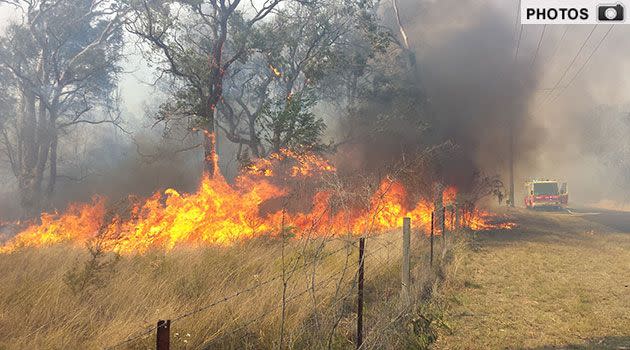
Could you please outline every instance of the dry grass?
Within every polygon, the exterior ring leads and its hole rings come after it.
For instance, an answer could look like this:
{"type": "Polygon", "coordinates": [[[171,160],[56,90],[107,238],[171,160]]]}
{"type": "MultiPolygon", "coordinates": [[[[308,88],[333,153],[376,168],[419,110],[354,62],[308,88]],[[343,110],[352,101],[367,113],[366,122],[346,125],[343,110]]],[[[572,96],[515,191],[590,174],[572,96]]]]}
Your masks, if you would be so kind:
{"type": "Polygon", "coordinates": [[[545,349],[560,348],[583,349],[629,349],[630,343],[630,235],[611,232],[608,228],[562,213],[532,213],[516,212],[522,227],[512,232],[497,232],[480,236],[475,242],[473,250],[466,253],[451,268],[457,271],[440,298],[448,304],[448,321],[452,331],[444,333],[436,344],[438,349],[545,349]]]}
{"type": "MultiPolygon", "coordinates": [[[[168,253],[154,252],[141,256],[116,257],[110,254],[91,256],[86,249],[66,246],[24,250],[0,257],[0,349],[93,349],[111,346],[155,324],[158,319],[170,319],[271,279],[268,283],[200,312],[173,322],[171,332],[173,349],[222,348],[226,349],[303,348],[353,348],[356,318],[356,277],[358,251],[355,239],[303,240],[291,239],[284,245],[280,239],[258,239],[227,248],[181,248],[168,253]]],[[[365,320],[366,334],[365,348],[398,348],[426,346],[439,323],[439,313],[433,310],[427,300],[448,263],[461,246],[448,239],[445,248],[441,248],[440,240],[436,241],[436,268],[428,268],[427,242],[415,235],[413,253],[414,305],[411,312],[401,313],[400,297],[401,235],[395,232],[367,239],[365,320]]],[[[155,332],[125,344],[120,348],[141,349],[154,348],[155,332]]]]}

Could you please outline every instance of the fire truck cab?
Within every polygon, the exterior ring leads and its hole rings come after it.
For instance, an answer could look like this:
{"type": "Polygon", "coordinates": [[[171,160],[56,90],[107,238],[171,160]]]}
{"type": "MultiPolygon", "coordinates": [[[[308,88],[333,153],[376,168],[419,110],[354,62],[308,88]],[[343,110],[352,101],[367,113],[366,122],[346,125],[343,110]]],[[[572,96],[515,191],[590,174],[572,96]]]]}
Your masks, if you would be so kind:
{"type": "Polygon", "coordinates": [[[568,197],[567,184],[566,182],[560,183],[555,180],[532,180],[525,183],[525,188],[526,192],[525,199],[525,206],[530,209],[539,208],[557,209],[566,207],[568,203],[568,197]]]}

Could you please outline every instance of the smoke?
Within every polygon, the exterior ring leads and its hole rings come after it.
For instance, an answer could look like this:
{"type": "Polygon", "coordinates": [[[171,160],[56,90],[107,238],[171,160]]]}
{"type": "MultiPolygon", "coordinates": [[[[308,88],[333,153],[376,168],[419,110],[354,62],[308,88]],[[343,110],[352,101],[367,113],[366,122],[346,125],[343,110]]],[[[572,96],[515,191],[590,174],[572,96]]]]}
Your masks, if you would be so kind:
{"type": "MultiPolygon", "coordinates": [[[[181,145],[165,143],[155,132],[139,132],[134,135],[134,143],[128,136],[105,129],[90,128],[62,140],[59,164],[59,174],[54,193],[46,207],[47,211],[62,210],[71,202],[90,202],[93,196],[104,196],[112,204],[131,195],[146,197],[158,190],[173,188],[179,191],[194,191],[199,181],[201,171],[199,155],[192,152],[176,152],[181,145]]],[[[18,219],[21,213],[19,203],[15,198],[18,192],[14,176],[7,172],[1,176],[7,185],[0,194],[0,216],[1,220],[18,219]]]]}
{"type": "MultiPolygon", "coordinates": [[[[383,164],[394,159],[400,159],[404,153],[412,154],[426,146],[449,142],[455,145],[455,150],[439,161],[438,170],[445,182],[465,188],[470,186],[476,173],[507,175],[511,126],[514,131],[514,150],[521,164],[529,163],[545,133],[528,113],[528,105],[537,90],[539,66],[534,61],[515,60],[518,33],[514,24],[514,18],[492,3],[471,1],[451,0],[433,2],[408,0],[399,2],[402,23],[408,35],[416,66],[405,66],[403,61],[398,63],[402,72],[401,79],[411,79],[407,97],[419,102],[396,116],[396,112],[386,132],[379,132],[369,137],[368,141],[357,146],[369,161],[383,164]],[[415,124],[422,124],[424,128],[417,128],[415,124]]],[[[371,105],[362,116],[371,125],[379,120],[383,111],[371,105]]],[[[384,10],[383,16],[389,27],[398,32],[392,9],[384,10]]],[[[523,41],[518,51],[527,52],[532,48],[523,41]]],[[[386,104],[386,108],[396,108],[397,99],[386,104]]]]}
{"type": "Polygon", "coordinates": [[[628,134],[630,127],[630,102],[628,72],[630,65],[630,39],[627,27],[601,24],[597,26],[547,26],[541,41],[543,26],[523,26],[518,53],[515,59],[520,27],[516,20],[516,4],[509,2],[443,1],[403,1],[403,23],[407,23],[420,68],[420,82],[427,96],[427,112],[432,128],[427,132],[438,140],[449,139],[461,147],[461,167],[451,168],[449,172],[464,175],[471,169],[500,174],[505,182],[508,178],[509,122],[514,124],[515,184],[518,204],[522,196],[521,183],[530,178],[551,178],[568,181],[571,205],[590,204],[611,200],[626,205],[630,199],[630,145],[628,134]]]}
{"type": "MultiPolygon", "coordinates": [[[[540,108],[536,117],[544,124],[550,135],[541,146],[536,169],[522,169],[523,173],[560,178],[568,181],[570,198],[573,203],[591,204],[605,202],[622,205],[630,200],[630,165],[628,133],[630,126],[628,115],[630,108],[630,96],[626,93],[630,87],[627,73],[630,54],[630,40],[626,26],[616,26],[603,41],[605,33],[611,28],[607,25],[599,25],[586,45],[583,54],[578,57],[576,67],[571,67],[567,76],[572,78],[591,52],[595,52],[580,73],[558,98],[540,108]],[[601,45],[594,51],[602,39],[601,45]]],[[[571,26],[568,31],[567,38],[560,46],[559,55],[545,66],[545,78],[540,86],[548,87],[558,79],[593,27],[571,26]]]]}
{"type": "MultiPolygon", "coordinates": [[[[554,86],[565,70],[590,30],[590,26],[571,26],[563,38],[564,26],[548,26],[538,54],[536,54],[542,26],[524,26],[516,57],[520,26],[515,20],[516,2],[463,0],[399,0],[401,20],[409,37],[413,66],[406,55],[375,63],[382,74],[376,76],[366,103],[336,128],[337,139],[351,135],[351,141],[343,145],[337,155],[340,171],[351,172],[380,170],[431,145],[447,143],[453,145],[438,162],[440,175],[445,182],[467,188],[476,173],[499,176],[507,185],[510,126],[513,126],[517,201],[521,183],[528,178],[544,177],[568,180],[571,201],[596,202],[603,199],[628,200],[630,178],[629,109],[630,37],[627,26],[617,26],[581,73],[564,92],[564,87],[609,27],[602,25],[598,27],[579,58],[558,87],[564,94],[548,103],[546,90],[554,86]]],[[[69,201],[87,201],[94,194],[106,195],[114,200],[129,194],[147,195],[160,188],[171,187],[185,191],[194,190],[199,178],[201,152],[174,152],[183,145],[162,143],[159,131],[135,132],[135,137],[143,153],[167,155],[150,161],[137,153],[137,146],[120,135],[116,137],[89,129],[67,144],[82,145],[80,149],[62,152],[78,158],[63,160],[65,174],[82,180],[60,179],[52,207],[60,209],[69,201]]],[[[126,107],[140,116],[143,103],[153,92],[127,75],[121,82],[126,107]]],[[[15,199],[15,184],[4,186],[0,198],[0,219],[17,217],[19,203],[15,199]]],[[[232,145],[219,137],[221,167],[235,173],[236,166],[229,162],[233,155],[232,145]]],[[[381,18],[395,34],[398,30],[391,3],[387,0],[383,2],[381,18]]],[[[0,177],[7,185],[15,182],[6,166],[0,177]]],[[[145,60],[139,59],[131,64],[143,66],[145,60]]]]}

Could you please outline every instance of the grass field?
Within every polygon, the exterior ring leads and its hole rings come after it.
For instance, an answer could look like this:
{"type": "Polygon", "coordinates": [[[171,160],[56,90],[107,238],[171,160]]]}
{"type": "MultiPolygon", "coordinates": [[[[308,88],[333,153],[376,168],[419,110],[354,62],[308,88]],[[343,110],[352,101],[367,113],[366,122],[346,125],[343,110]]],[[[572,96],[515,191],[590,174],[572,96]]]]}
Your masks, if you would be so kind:
{"type": "MultiPolygon", "coordinates": [[[[282,239],[254,239],[231,247],[181,248],[168,253],[154,252],[139,256],[116,256],[112,254],[91,254],[86,248],[63,245],[39,249],[28,249],[0,256],[0,349],[101,349],[114,345],[130,337],[140,336],[121,345],[120,349],[149,349],[155,347],[155,331],[150,329],[160,319],[172,319],[171,333],[172,349],[255,349],[284,348],[291,349],[354,349],[356,326],[356,277],[358,254],[356,239],[289,239],[283,244],[282,239]]],[[[365,349],[423,348],[432,341],[441,313],[432,307],[429,298],[461,245],[448,240],[444,250],[441,245],[436,247],[436,268],[428,268],[427,240],[415,238],[412,254],[415,303],[411,312],[400,313],[401,235],[399,231],[366,239],[365,322],[365,349]]]]}
{"type": "Polygon", "coordinates": [[[565,213],[551,213],[514,211],[520,225],[516,230],[482,234],[477,237],[472,246],[453,269],[456,273],[442,292],[441,298],[447,306],[447,321],[450,330],[443,330],[434,348],[439,349],[630,349],[630,234],[614,232],[608,228],[565,213]]]}
{"type": "MultiPolygon", "coordinates": [[[[94,253],[83,247],[61,245],[0,255],[0,349],[103,349],[134,336],[119,349],[153,349],[157,319],[172,319],[172,349],[264,349],[273,348],[302,349],[350,349],[355,348],[357,239],[289,239],[269,238],[252,240],[230,247],[180,248],[168,253],[154,251],[144,255],[130,256],[94,253]]],[[[428,267],[428,240],[414,234],[412,252],[413,305],[409,312],[400,303],[401,232],[391,232],[367,239],[365,295],[365,349],[630,349],[630,234],[618,233],[609,228],[566,213],[514,212],[517,229],[461,235],[459,239],[436,240],[436,265],[428,267]]]]}

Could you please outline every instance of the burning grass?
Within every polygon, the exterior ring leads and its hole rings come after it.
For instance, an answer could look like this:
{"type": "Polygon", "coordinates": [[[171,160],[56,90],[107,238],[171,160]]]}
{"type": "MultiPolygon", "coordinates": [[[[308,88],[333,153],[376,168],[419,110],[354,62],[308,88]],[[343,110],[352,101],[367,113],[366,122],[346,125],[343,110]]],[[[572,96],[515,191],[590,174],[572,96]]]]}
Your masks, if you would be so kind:
{"type": "MultiPolygon", "coordinates": [[[[73,204],[63,213],[43,213],[40,224],[32,224],[0,248],[0,253],[8,253],[24,247],[39,247],[68,242],[81,246],[91,240],[98,239],[103,249],[123,254],[142,253],[157,248],[168,251],[179,245],[198,246],[202,245],[227,246],[249,239],[265,236],[273,236],[288,226],[296,237],[302,234],[319,236],[374,233],[401,227],[403,216],[410,216],[415,225],[429,229],[434,203],[427,199],[411,200],[407,189],[397,179],[385,177],[375,189],[368,189],[363,195],[349,194],[349,190],[340,185],[333,165],[313,154],[299,154],[286,150],[253,164],[231,184],[218,175],[213,178],[205,176],[196,192],[187,194],[169,188],[146,199],[131,198],[122,205],[107,205],[105,198],[95,197],[92,203],[73,204]],[[297,209],[290,210],[289,205],[300,203],[297,209]],[[270,203],[277,204],[263,210],[270,203]]],[[[463,225],[475,229],[486,229],[511,226],[489,213],[470,207],[463,214],[463,225]]],[[[453,208],[457,190],[451,186],[444,191],[443,203],[453,208]]],[[[446,225],[451,229],[455,226],[453,214],[446,225]]]]}
{"type": "MultiPolygon", "coordinates": [[[[452,236],[437,242],[435,267],[429,268],[427,234],[434,205],[432,200],[415,196],[395,177],[386,177],[376,185],[349,186],[336,175],[334,167],[322,158],[285,152],[257,162],[230,184],[220,176],[205,177],[195,193],[183,194],[169,188],[146,199],[132,198],[114,205],[97,196],[92,203],[73,204],[63,213],[42,214],[40,224],[30,224],[0,248],[0,269],[7,272],[0,277],[0,348],[103,348],[131,338],[122,348],[146,348],[154,342],[150,328],[159,319],[173,319],[171,331],[175,348],[354,348],[357,262],[357,236],[367,236],[366,277],[366,348],[422,348],[433,342],[441,319],[439,309],[432,309],[429,300],[437,281],[442,280],[457,248],[452,236]],[[399,230],[404,216],[410,216],[415,230],[412,257],[414,286],[412,311],[402,312],[399,304],[401,247],[399,230]]],[[[468,207],[462,209],[460,239],[472,228],[511,227],[503,218],[468,207]]],[[[445,206],[455,208],[456,188],[447,188],[442,197],[445,206]]],[[[452,232],[456,221],[453,215],[446,217],[446,227],[452,232]]]]}
{"type": "MultiPolygon", "coordinates": [[[[171,337],[175,349],[218,348],[279,348],[281,343],[288,348],[353,348],[356,318],[355,280],[357,267],[356,239],[303,239],[283,240],[279,238],[261,237],[224,247],[178,247],[170,251],[152,250],[142,255],[122,256],[93,247],[88,251],[66,243],[37,249],[29,248],[0,256],[0,349],[44,348],[105,348],[134,335],[137,331],[153,326],[158,319],[172,319],[171,337]],[[218,304],[181,319],[175,317],[214,303],[218,304]],[[249,290],[237,296],[236,291],[249,290]]],[[[428,268],[427,241],[415,232],[412,256],[415,304],[412,313],[401,315],[399,306],[401,236],[398,231],[366,239],[366,348],[397,348],[427,344],[439,323],[439,313],[429,309],[428,296],[461,245],[448,238],[444,247],[437,240],[435,269],[428,268]]],[[[121,348],[146,348],[154,345],[154,331],[147,336],[124,344],[121,348]]]]}

